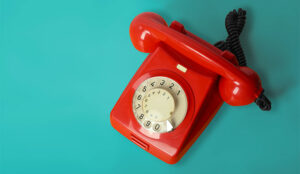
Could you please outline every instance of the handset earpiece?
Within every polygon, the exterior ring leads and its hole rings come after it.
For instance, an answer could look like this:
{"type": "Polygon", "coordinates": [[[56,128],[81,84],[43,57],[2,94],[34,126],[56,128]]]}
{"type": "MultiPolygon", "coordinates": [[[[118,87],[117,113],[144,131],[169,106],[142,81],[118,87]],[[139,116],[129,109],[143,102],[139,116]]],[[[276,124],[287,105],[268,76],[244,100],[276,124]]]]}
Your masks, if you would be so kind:
{"type": "Polygon", "coordinates": [[[162,42],[180,53],[194,62],[210,70],[211,71],[220,75],[219,88],[220,95],[225,102],[233,106],[246,105],[255,101],[260,95],[262,91],[261,83],[258,75],[252,69],[245,67],[235,66],[223,57],[220,53],[193,39],[179,32],[169,28],[163,18],[157,14],[148,12],[139,15],[133,20],[130,26],[130,37],[135,48],[142,52],[151,53],[158,47],[160,42],[162,42]]]}
{"type": "Polygon", "coordinates": [[[158,29],[165,27],[169,27],[168,26],[164,19],[160,16],[154,13],[150,12],[145,12],[135,17],[130,26],[130,34],[131,40],[133,44],[136,49],[142,52],[149,53],[154,52],[158,45],[161,41],[161,35],[157,35],[160,33],[152,31],[158,29]],[[151,26],[153,27],[149,27],[149,23],[151,26]]]}

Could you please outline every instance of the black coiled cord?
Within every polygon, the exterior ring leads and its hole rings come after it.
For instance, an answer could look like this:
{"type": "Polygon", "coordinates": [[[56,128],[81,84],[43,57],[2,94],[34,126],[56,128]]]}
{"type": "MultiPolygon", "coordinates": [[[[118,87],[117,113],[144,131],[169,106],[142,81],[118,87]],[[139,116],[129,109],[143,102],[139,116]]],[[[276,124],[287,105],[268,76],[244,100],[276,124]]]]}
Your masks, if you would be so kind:
{"type": "MultiPolygon", "coordinates": [[[[247,66],[246,58],[240,43],[239,37],[244,27],[246,20],[246,11],[240,8],[238,11],[234,10],[228,13],[225,20],[225,24],[228,35],[228,36],[225,41],[220,41],[215,44],[215,46],[223,51],[228,50],[233,53],[236,57],[238,61],[240,66],[247,66]]],[[[261,109],[265,111],[269,111],[271,108],[271,103],[269,99],[263,94],[263,90],[260,95],[255,101],[255,102],[260,108],[261,109]]]]}

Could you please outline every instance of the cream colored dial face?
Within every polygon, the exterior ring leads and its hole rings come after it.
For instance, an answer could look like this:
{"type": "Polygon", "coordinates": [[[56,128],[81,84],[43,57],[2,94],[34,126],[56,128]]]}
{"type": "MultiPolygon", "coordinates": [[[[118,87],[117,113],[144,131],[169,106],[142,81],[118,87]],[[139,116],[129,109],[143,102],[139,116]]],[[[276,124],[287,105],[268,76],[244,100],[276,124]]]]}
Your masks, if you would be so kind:
{"type": "Polygon", "coordinates": [[[172,79],[165,77],[161,76],[157,76],[148,79],[142,82],[136,90],[133,99],[133,111],[136,119],[141,126],[153,132],[162,133],[171,131],[178,127],[184,119],[186,115],[188,106],[187,98],[185,92],[182,88],[177,82],[172,79]]]}

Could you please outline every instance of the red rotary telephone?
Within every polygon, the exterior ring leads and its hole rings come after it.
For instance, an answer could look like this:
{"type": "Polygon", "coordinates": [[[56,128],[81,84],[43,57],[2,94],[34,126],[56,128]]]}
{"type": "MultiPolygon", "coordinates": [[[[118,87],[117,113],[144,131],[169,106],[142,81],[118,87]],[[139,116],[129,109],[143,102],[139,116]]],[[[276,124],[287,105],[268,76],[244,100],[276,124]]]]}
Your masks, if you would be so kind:
{"type": "MultiPolygon", "coordinates": [[[[251,69],[245,66],[239,66],[237,57],[234,54],[227,50],[222,51],[220,47],[224,47],[225,42],[221,42],[214,46],[205,41],[184,29],[183,25],[176,21],[173,21],[169,28],[162,17],[154,13],[147,12],[139,15],[133,20],[130,26],[130,35],[132,42],[136,49],[142,52],[150,53],[129,83],[114,107],[111,113],[111,123],[114,128],[137,145],[165,162],[172,164],[176,163],[185,153],[195,141],[212,119],[224,101],[229,104],[235,106],[247,105],[264,97],[260,79],[258,75],[251,69]]],[[[226,41],[230,39],[230,30],[229,35],[226,41]]],[[[236,34],[240,34],[239,30],[236,34]]]]}

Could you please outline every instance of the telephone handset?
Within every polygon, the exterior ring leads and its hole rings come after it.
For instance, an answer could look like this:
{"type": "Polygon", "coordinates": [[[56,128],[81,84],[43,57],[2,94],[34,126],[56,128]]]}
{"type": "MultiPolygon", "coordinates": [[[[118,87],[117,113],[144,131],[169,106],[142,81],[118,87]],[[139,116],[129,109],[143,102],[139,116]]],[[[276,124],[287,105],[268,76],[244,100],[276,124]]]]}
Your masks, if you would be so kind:
{"type": "Polygon", "coordinates": [[[223,51],[196,36],[184,29],[183,25],[176,21],[174,21],[169,28],[163,18],[157,14],[148,12],[139,15],[133,20],[130,26],[130,37],[135,48],[142,52],[150,53],[149,55],[131,80],[113,109],[111,113],[111,122],[113,127],[137,145],[164,161],[171,164],[176,163],[185,153],[206,127],[223,103],[224,101],[231,105],[237,106],[250,104],[262,96],[263,91],[259,77],[253,70],[245,66],[239,66],[237,59],[234,54],[226,50],[223,51]]]}
{"type": "Polygon", "coordinates": [[[262,89],[258,75],[251,69],[247,67],[238,67],[222,57],[221,51],[211,50],[206,44],[200,43],[189,37],[168,27],[163,18],[157,14],[148,12],[138,15],[132,22],[130,28],[130,34],[132,42],[136,49],[142,52],[153,53],[160,43],[164,43],[194,62],[221,76],[219,84],[219,89],[223,100],[229,104],[236,106],[249,104],[255,101],[262,91],[262,89]]]}

